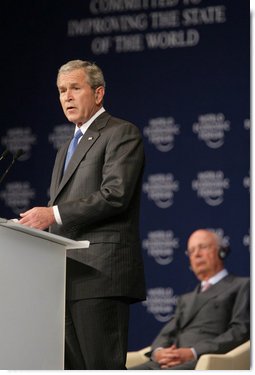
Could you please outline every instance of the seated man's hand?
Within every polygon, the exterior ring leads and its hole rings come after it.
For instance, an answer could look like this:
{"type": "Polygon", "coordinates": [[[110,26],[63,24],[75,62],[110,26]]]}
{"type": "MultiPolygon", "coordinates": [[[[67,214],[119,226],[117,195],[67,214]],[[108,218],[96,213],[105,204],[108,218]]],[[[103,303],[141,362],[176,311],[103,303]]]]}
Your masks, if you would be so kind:
{"type": "Polygon", "coordinates": [[[172,345],[171,347],[159,349],[154,354],[154,361],[158,362],[159,363],[161,368],[164,369],[172,367],[191,360],[195,360],[194,355],[191,349],[189,348],[178,348],[177,349],[175,345],[172,345]]]}

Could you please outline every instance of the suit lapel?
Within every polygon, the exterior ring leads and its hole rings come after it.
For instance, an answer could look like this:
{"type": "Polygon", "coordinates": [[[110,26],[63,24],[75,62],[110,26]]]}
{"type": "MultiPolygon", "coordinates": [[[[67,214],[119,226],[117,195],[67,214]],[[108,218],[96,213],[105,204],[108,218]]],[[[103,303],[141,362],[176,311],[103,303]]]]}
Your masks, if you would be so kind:
{"type": "MultiPolygon", "coordinates": [[[[99,136],[98,132],[97,134],[88,129],[82,138],[76,149],[76,150],[72,158],[69,162],[68,166],[63,176],[59,186],[57,190],[57,196],[69,180],[77,168],[79,164],[89,150],[95,142],[99,136]]],[[[62,159],[62,166],[61,170],[63,170],[63,168],[65,157],[63,161],[62,159]]]]}
{"type": "Polygon", "coordinates": [[[94,144],[100,135],[100,131],[106,124],[110,116],[108,113],[104,112],[92,123],[83,136],[77,147],[75,152],[73,156],[68,165],[68,166],[62,178],[62,173],[64,165],[69,142],[61,149],[58,160],[57,165],[57,170],[55,184],[56,186],[54,198],[53,196],[52,199],[53,203],[72,176],[82,160],[88,151],[94,144]]]}
{"type": "Polygon", "coordinates": [[[56,167],[55,177],[53,183],[54,181],[54,195],[55,195],[59,185],[60,184],[63,172],[63,168],[65,161],[65,159],[68,148],[70,141],[69,141],[61,148],[57,157],[58,159],[57,158],[55,169],[56,167]]]}
{"type": "Polygon", "coordinates": [[[199,286],[197,286],[194,291],[190,293],[183,299],[183,304],[185,301],[185,305],[183,306],[182,307],[182,313],[181,311],[182,316],[180,320],[180,327],[183,328],[189,321],[193,315],[193,313],[194,305],[196,304],[197,296],[199,292],[199,286]]]}

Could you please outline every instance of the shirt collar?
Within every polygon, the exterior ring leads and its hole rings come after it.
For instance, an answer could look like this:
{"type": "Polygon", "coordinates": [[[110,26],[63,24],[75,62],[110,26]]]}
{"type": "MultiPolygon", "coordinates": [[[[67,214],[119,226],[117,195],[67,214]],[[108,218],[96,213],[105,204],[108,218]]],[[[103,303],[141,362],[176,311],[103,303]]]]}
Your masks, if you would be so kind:
{"type": "Polygon", "coordinates": [[[79,127],[76,124],[75,130],[75,134],[79,128],[82,132],[84,134],[88,128],[96,118],[104,112],[105,112],[105,111],[104,107],[101,107],[90,119],[79,127]]]}
{"type": "Polygon", "coordinates": [[[225,269],[222,270],[212,277],[207,280],[208,281],[202,281],[202,285],[206,282],[208,282],[213,285],[220,281],[221,280],[228,275],[228,271],[225,269]]]}

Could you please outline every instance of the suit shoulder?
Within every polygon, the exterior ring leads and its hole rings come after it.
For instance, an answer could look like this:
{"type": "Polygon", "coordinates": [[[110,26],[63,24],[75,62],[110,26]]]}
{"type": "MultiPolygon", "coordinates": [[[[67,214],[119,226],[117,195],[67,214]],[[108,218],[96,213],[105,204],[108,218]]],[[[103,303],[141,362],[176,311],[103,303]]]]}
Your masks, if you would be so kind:
{"type": "Polygon", "coordinates": [[[123,128],[121,127],[127,128],[127,127],[136,131],[140,132],[139,128],[133,123],[127,120],[120,118],[109,115],[108,122],[109,125],[115,126],[119,128],[123,128]]]}
{"type": "Polygon", "coordinates": [[[250,278],[248,277],[241,276],[237,276],[233,274],[229,274],[229,276],[227,277],[229,277],[231,281],[235,281],[240,283],[244,283],[245,284],[250,282],[250,278]]]}
{"type": "Polygon", "coordinates": [[[227,276],[226,282],[229,284],[234,288],[236,288],[239,290],[245,289],[249,288],[250,284],[250,278],[248,277],[236,276],[231,274],[227,276]]]}
{"type": "Polygon", "coordinates": [[[192,291],[181,294],[177,297],[177,301],[179,304],[187,299],[190,299],[194,294],[195,292],[196,294],[196,289],[193,289],[192,291]]]}

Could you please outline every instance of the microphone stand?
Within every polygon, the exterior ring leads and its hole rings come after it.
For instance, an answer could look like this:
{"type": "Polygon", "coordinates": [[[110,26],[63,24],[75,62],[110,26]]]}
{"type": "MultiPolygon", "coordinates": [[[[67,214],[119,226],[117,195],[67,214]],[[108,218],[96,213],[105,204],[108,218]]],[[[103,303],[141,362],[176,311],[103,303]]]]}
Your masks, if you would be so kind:
{"type": "Polygon", "coordinates": [[[13,157],[13,159],[9,166],[8,167],[2,175],[0,179],[0,185],[4,179],[15,162],[23,153],[24,155],[24,151],[21,149],[19,149],[13,157]]]}

